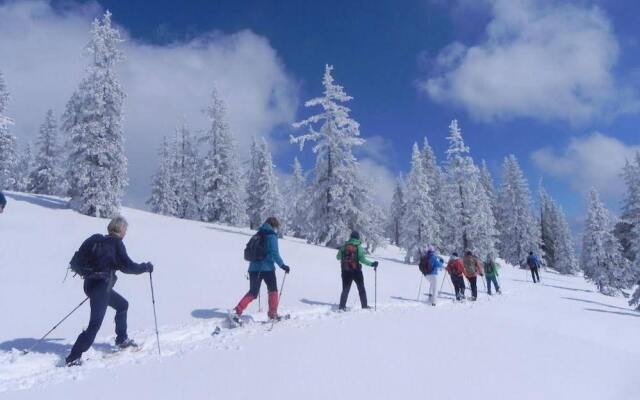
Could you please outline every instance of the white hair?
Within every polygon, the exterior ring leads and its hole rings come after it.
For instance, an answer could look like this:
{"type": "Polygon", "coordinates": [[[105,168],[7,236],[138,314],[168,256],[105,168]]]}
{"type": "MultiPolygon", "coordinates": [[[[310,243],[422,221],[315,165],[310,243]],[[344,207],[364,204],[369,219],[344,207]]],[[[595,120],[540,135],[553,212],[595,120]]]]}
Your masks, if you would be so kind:
{"type": "Polygon", "coordinates": [[[122,232],[124,228],[128,227],[128,222],[123,216],[119,215],[112,219],[108,225],[107,229],[109,234],[111,234],[116,235],[120,237],[122,236],[122,232]]]}

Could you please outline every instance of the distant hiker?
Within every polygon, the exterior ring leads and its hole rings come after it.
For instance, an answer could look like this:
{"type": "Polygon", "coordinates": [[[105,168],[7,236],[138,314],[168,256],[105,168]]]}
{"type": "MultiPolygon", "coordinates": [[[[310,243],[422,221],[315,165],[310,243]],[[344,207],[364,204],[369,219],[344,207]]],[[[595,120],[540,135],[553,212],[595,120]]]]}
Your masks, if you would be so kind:
{"type": "Polygon", "coordinates": [[[0,193],[0,213],[2,213],[3,212],[7,202],[5,197],[1,190],[0,193]]]}
{"type": "Polygon", "coordinates": [[[492,295],[491,284],[493,283],[498,294],[502,294],[497,280],[498,273],[497,268],[497,264],[490,253],[484,263],[484,270],[486,278],[488,295],[492,295]]]}
{"type": "Polygon", "coordinates": [[[427,279],[430,285],[429,292],[430,301],[432,306],[436,306],[437,300],[437,291],[438,271],[443,268],[443,262],[440,258],[436,256],[434,247],[432,246],[427,247],[425,253],[420,258],[419,268],[422,273],[427,279]]]}
{"type": "Polygon", "coordinates": [[[356,231],[352,231],[350,238],[339,250],[336,258],[341,261],[342,292],[340,298],[339,310],[346,311],[346,305],[351,285],[355,281],[359,294],[362,309],[369,309],[362,270],[362,264],[373,267],[374,269],[378,267],[378,261],[372,262],[366,258],[360,239],[360,234],[356,231]]]}
{"type": "Polygon", "coordinates": [[[290,271],[290,267],[286,265],[279,254],[277,229],[278,231],[280,224],[276,217],[269,217],[259,229],[250,241],[245,252],[245,259],[250,262],[248,270],[249,274],[250,286],[249,290],[231,312],[230,317],[237,325],[241,323],[240,317],[249,304],[258,297],[262,281],[266,284],[268,292],[268,318],[271,320],[279,320],[278,309],[279,298],[275,268],[275,263],[288,274],[290,271]]]}
{"type": "MultiPolygon", "coordinates": [[[[90,300],[90,317],[88,327],[79,335],[66,360],[67,366],[81,365],[81,355],[91,347],[100,328],[108,306],[116,309],[115,322],[116,337],[115,343],[118,348],[138,347],[136,343],[127,336],[127,319],[128,301],[112,289],[117,279],[115,272],[117,270],[129,274],[141,274],[147,272],[153,272],[153,265],[149,262],[138,264],[132,261],[127,254],[123,239],[127,233],[128,223],[124,217],[118,216],[111,220],[107,227],[108,235],[96,234],[85,240],[72,260],[72,264],[77,263],[86,264],[81,266],[84,280],[83,290],[90,300]]],[[[78,270],[72,266],[74,272],[78,270]]]]}
{"type": "Polygon", "coordinates": [[[464,274],[467,278],[470,284],[471,289],[472,293],[470,300],[475,301],[477,298],[477,275],[483,276],[483,271],[480,262],[473,254],[470,250],[467,250],[463,258],[464,270],[464,274]]]}
{"type": "Polygon", "coordinates": [[[454,288],[456,300],[460,301],[461,300],[465,299],[465,285],[463,276],[464,272],[464,265],[457,252],[453,252],[448,262],[446,269],[450,276],[454,288]]]}
{"type": "Polygon", "coordinates": [[[534,283],[540,282],[539,271],[540,265],[541,267],[541,262],[539,258],[538,257],[534,255],[533,251],[530,251],[526,261],[531,271],[532,278],[534,283]]]}

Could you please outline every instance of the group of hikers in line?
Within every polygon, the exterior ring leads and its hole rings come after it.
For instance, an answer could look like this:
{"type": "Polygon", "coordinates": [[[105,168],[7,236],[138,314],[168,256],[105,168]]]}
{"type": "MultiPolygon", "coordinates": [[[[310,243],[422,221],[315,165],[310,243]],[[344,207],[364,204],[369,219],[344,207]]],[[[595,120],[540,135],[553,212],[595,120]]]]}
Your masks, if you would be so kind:
{"type": "MultiPolygon", "coordinates": [[[[115,272],[120,271],[127,274],[153,273],[154,267],[151,262],[136,263],[129,258],[123,242],[129,224],[123,216],[117,216],[110,221],[107,228],[107,235],[95,234],[84,241],[70,262],[70,269],[84,278],[83,289],[90,304],[90,316],[87,328],[80,333],[65,360],[67,366],[82,365],[81,357],[92,345],[104,319],[107,307],[113,308],[116,312],[115,318],[116,346],[121,349],[139,346],[127,334],[127,313],[129,304],[126,299],[113,289],[117,279],[115,272]]],[[[245,248],[245,259],[249,260],[249,289],[230,313],[231,320],[239,323],[242,314],[251,302],[257,298],[263,281],[267,285],[268,297],[268,318],[276,322],[282,317],[278,314],[279,296],[275,270],[276,265],[287,274],[292,270],[284,262],[278,250],[278,231],[280,224],[276,217],[268,217],[245,248]],[[252,250],[257,254],[247,257],[248,250],[252,250]]],[[[349,292],[354,281],[357,287],[362,309],[369,309],[362,268],[363,264],[376,270],[379,262],[367,260],[358,231],[353,231],[344,245],[340,247],[336,256],[341,265],[342,290],[338,310],[345,311],[349,292]]],[[[470,250],[461,258],[454,252],[447,263],[446,270],[449,274],[455,290],[455,298],[460,301],[465,299],[465,276],[471,286],[471,301],[477,299],[477,275],[486,277],[488,294],[492,295],[491,284],[497,293],[501,293],[497,278],[497,266],[491,255],[482,265],[470,250]]],[[[435,307],[437,300],[438,271],[443,268],[444,260],[436,255],[434,247],[429,246],[420,258],[419,268],[430,284],[429,295],[431,303],[435,307]]],[[[539,281],[537,257],[531,252],[528,260],[534,282],[539,281]]],[[[0,191],[0,213],[4,208],[6,200],[0,191]]]]}

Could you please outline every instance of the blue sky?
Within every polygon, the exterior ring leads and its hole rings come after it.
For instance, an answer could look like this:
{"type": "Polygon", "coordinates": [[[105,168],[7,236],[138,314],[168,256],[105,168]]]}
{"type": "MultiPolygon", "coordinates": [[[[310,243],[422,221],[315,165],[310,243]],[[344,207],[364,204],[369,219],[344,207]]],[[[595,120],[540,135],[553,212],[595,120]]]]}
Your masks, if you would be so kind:
{"type": "MultiPolygon", "coordinates": [[[[301,103],[320,93],[324,63],[335,65],[334,77],[354,98],[350,105],[368,144],[360,153],[372,175],[391,176],[408,169],[411,145],[427,136],[441,160],[446,148],[447,127],[451,119],[457,118],[475,160],[486,159],[497,181],[503,156],[516,154],[535,191],[539,178],[577,221],[583,209],[583,195],[592,184],[601,189],[610,207],[617,211],[622,187],[615,172],[640,144],[638,126],[640,69],[637,19],[640,3],[615,1],[492,0],[352,1],[106,1],[82,3],[56,0],[46,19],[61,25],[76,21],[80,32],[82,22],[109,8],[116,23],[125,30],[132,48],[141,55],[149,48],[169,58],[169,51],[199,40],[200,46],[243,47],[223,40],[249,29],[247,41],[256,44],[271,72],[267,76],[273,83],[263,90],[279,90],[283,93],[276,108],[279,117],[265,117],[245,130],[271,137],[278,167],[284,171],[298,151],[285,140],[292,131],[290,122],[310,115],[301,103]]],[[[239,55],[238,63],[216,68],[225,94],[225,76],[245,60],[239,55]]],[[[378,192],[392,191],[388,179],[380,179],[378,192]]],[[[312,165],[312,155],[307,150],[301,155],[306,168],[312,165]]],[[[138,203],[143,191],[132,190],[131,202],[138,203]]],[[[258,59],[256,69],[246,73],[261,76],[258,59]]],[[[260,112],[269,113],[268,103],[260,112]]],[[[133,144],[144,145],[133,136],[133,144]]],[[[11,90],[11,75],[6,77],[11,90]]]]}

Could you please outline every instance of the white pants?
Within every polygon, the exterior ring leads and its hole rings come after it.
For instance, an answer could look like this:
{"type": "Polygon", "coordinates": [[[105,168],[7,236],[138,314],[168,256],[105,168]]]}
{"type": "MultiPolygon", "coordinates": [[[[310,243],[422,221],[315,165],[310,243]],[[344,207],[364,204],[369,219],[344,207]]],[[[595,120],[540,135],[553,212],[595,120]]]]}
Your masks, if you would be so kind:
{"type": "Polygon", "coordinates": [[[430,275],[426,275],[426,277],[428,281],[430,286],[429,288],[430,298],[431,302],[435,304],[437,301],[437,288],[438,276],[435,274],[428,274],[430,275]]]}

